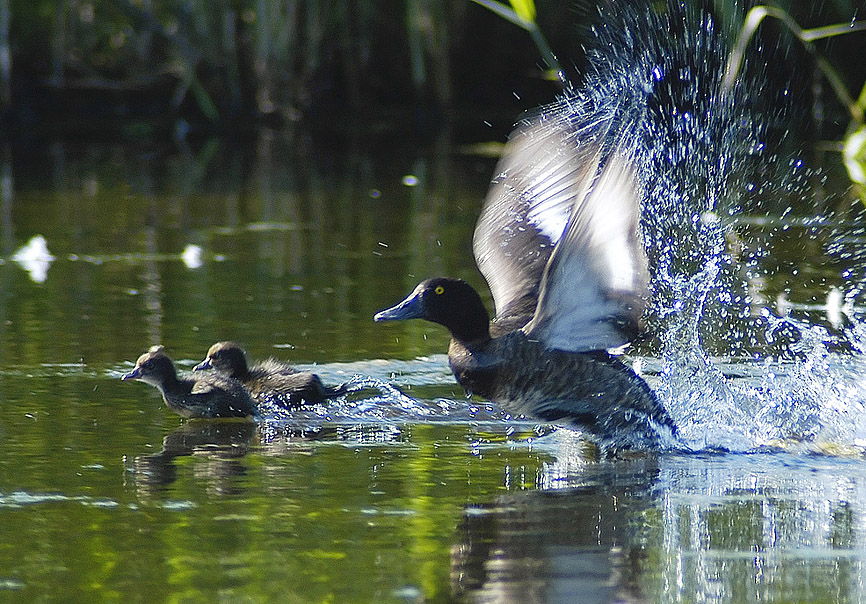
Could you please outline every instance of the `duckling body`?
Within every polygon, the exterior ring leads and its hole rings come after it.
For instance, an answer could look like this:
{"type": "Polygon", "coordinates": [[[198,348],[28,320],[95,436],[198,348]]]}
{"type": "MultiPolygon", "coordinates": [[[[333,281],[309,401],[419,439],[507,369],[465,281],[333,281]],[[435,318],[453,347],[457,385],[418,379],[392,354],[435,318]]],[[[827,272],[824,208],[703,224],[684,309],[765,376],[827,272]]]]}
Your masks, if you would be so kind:
{"type": "Polygon", "coordinates": [[[249,394],[238,381],[216,374],[203,374],[179,377],[173,362],[161,346],[155,346],[138,358],[134,369],[120,378],[124,380],[134,379],[150,384],[160,391],[168,408],[184,418],[211,418],[250,417],[256,415],[256,407],[249,394]]]}
{"type": "Polygon", "coordinates": [[[421,282],[403,302],[374,316],[376,321],[421,318],[446,326],[452,334],[448,361],[457,381],[469,392],[493,400],[510,413],[577,426],[595,438],[603,448],[650,448],[660,445],[660,433],[676,433],[676,426],[647,383],[606,350],[629,343],[637,335],[648,289],[647,259],[639,231],[641,186],[628,136],[609,119],[582,126],[572,123],[567,106],[528,120],[510,137],[475,230],[474,249],[476,260],[492,292],[497,312],[492,323],[478,293],[463,280],[438,277],[421,282]]]}
{"type": "Polygon", "coordinates": [[[276,404],[283,407],[292,408],[319,403],[345,393],[345,388],[339,386],[335,388],[325,386],[315,373],[300,371],[290,364],[271,358],[248,366],[245,353],[240,346],[232,342],[219,342],[210,347],[205,359],[194,368],[195,371],[214,369],[214,373],[237,380],[242,383],[256,402],[260,404],[276,404]]]}

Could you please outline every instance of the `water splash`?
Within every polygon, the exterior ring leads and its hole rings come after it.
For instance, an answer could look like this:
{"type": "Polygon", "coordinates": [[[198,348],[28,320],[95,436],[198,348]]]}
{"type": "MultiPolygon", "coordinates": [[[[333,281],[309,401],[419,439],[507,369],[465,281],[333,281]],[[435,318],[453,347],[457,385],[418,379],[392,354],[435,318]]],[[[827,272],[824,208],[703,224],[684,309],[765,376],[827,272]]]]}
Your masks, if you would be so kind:
{"type": "Polygon", "coordinates": [[[687,449],[748,451],[773,446],[813,451],[839,447],[856,449],[866,442],[866,389],[857,377],[864,364],[866,324],[852,313],[850,302],[861,288],[832,275],[865,275],[866,259],[851,250],[851,243],[862,243],[862,234],[845,233],[822,196],[820,174],[806,165],[799,152],[794,126],[805,112],[793,105],[787,80],[779,91],[773,89],[776,47],[755,44],[745,62],[741,76],[731,91],[721,89],[728,41],[707,13],[675,3],[642,11],[630,5],[604,8],[590,57],[593,69],[568,105],[576,122],[610,118],[631,131],[644,186],[643,232],[653,277],[648,331],[656,336],[645,352],[660,359],[654,387],[680,429],[681,444],[687,449]],[[767,283],[784,278],[791,281],[825,259],[831,276],[816,281],[827,325],[816,322],[811,309],[801,311],[783,295],[786,288],[767,283]],[[782,313],[769,308],[775,297],[782,313]]]}
{"type": "Polygon", "coordinates": [[[711,261],[704,270],[690,277],[680,276],[668,276],[667,284],[673,290],[668,294],[673,302],[663,312],[668,328],[663,334],[661,383],[657,389],[658,396],[678,425],[681,438],[686,447],[698,450],[720,448],[741,450],[751,448],[747,411],[738,404],[735,391],[720,369],[715,364],[702,345],[699,327],[707,296],[718,278],[719,266],[711,261]]]}
{"type": "MultiPolygon", "coordinates": [[[[307,430],[316,430],[324,426],[355,426],[365,424],[369,425],[398,427],[412,422],[499,422],[505,417],[502,412],[489,405],[481,405],[469,399],[461,401],[444,398],[415,398],[404,393],[389,380],[358,374],[344,382],[345,394],[327,403],[289,410],[274,404],[261,409],[262,420],[267,424],[292,427],[307,430]]],[[[427,359],[414,365],[417,375],[403,374],[407,382],[419,383],[420,379],[430,379],[427,359]]],[[[334,368],[330,366],[322,365],[323,375],[334,368]]],[[[409,364],[394,361],[395,366],[413,366],[409,364]]],[[[440,370],[448,367],[443,363],[440,370]]]]}

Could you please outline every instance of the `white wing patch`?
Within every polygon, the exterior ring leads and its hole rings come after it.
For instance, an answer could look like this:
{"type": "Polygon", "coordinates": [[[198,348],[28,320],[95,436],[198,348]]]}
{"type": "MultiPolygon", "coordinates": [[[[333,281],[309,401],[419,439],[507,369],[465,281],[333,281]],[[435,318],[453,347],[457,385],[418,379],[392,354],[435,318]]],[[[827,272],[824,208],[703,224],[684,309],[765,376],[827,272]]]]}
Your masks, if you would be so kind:
{"type": "Polygon", "coordinates": [[[565,233],[548,262],[542,280],[538,304],[534,316],[524,329],[530,337],[540,340],[550,347],[575,352],[612,348],[627,343],[642,313],[648,281],[647,261],[639,231],[639,213],[642,191],[635,173],[632,158],[615,150],[607,160],[591,192],[573,197],[573,207],[565,233]]]}

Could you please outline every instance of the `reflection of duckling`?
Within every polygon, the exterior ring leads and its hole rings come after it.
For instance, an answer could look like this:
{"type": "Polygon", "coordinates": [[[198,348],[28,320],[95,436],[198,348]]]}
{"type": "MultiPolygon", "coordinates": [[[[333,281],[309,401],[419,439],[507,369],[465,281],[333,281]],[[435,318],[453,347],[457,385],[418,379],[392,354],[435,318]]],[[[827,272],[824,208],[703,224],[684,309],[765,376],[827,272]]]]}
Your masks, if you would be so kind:
{"type": "Polygon", "coordinates": [[[209,350],[205,359],[193,368],[197,371],[207,369],[214,369],[216,373],[240,381],[258,403],[274,403],[288,408],[301,406],[305,404],[316,404],[345,393],[347,389],[342,385],[334,388],[325,386],[316,374],[300,371],[289,364],[272,358],[248,366],[244,351],[237,343],[224,341],[215,343],[209,350]]]}
{"type": "MultiPolygon", "coordinates": [[[[134,457],[134,467],[137,491],[144,496],[155,496],[176,480],[177,468],[175,461],[178,457],[194,455],[201,461],[206,460],[206,476],[215,483],[220,492],[229,492],[236,486],[233,479],[243,475],[246,469],[241,460],[246,455],[257,432],[257,425],[251,422],[196,421],[183,423],[164,437],[162,449],[158,453],[134,457]]],[[[197,477],[201,476],[201,472],[196,472],[197,477]]]]}
{"type": "Polygon", "coordinates": [[[123,380],[136,379],[149,384],[159,389],[168,408],[181,416],[189,418],[247,417],[255,415],[255,406],[248,393],[238,381],[220,375],[212,374],[201,374],[179,378],[174,365],[162,346],[154,346],[137,359],[135,368],[122,376],[123,380]]]}
{"type": "Polygon", "coordinates": [[[637,332],[647,290],[647,262],[638,227],[641,187],[624,143],[604,130],[581,132],[566,120],[544,115],[525,124],[509,141],[475,230],[475,258],[493,293],[497,314],[492,323],[477,291],[462,280],[441,278],[424,280],[402,303],[376,314],[375,321],[421,318],[441,324],[452,333],[448,362],[457,380],[468,391],[501,404],[510,413],[575,424],[605,443],[624,448],[658,445],[658,426],[676,432],[673,422],[644,380],[605,350],[628,343],[637,332]]]}

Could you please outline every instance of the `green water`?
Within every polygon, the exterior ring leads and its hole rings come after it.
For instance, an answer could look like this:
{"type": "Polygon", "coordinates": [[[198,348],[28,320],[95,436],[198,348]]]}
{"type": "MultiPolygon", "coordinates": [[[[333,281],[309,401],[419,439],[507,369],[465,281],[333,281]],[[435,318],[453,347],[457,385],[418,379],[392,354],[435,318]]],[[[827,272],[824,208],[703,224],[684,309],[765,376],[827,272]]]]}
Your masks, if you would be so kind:
{"type": "MultiPolygon", "coordinates": [[[[285,151],[291,144],[263,141],[258,149],[215,148],[209,157],[100,146],[57,145],[48,156],[13,170],[15,196],[6,203],[0,311],[0,383],[5,411],[0,419],[0,521],[4,537],[0,552],[0,598],[24,601],[400,601],[400,590],[440,599],[448,596],[448,547],[463,504],[502,490],[502,469],[490,474],[473,446],[478,431],[469,425],[402,425],[388,430],[349,428],[305,438],[270,434],[267,445],[249,423],[219,423],[227,438],[208,422],[185,422],[165,409],[155,389],[117,379],[146,347],[161,342],[182,365],[200,359],[214,340],[231,338],[243,343],[252,356],[278,355],[303,364],[400,357],[442,350],[447,337],[414,326],[401,337],[372,323],[371,314],[402,294],[414,277],[400,274],[405,263],[456,272],[490,170],[491,161],[439,159],[394,156],[378,163],[337,148],[315,149],[320,158],[285,151]],[[54,257],[44,282],[38,284],[8,256],[36,233],[44,236],[54,257]],[[188,243],[202,246],[203,266],[190,270],[179,257],[188,243]],[[174,451],[157,457],[166,437],[185,441],[174,451]],[[415,175],[425,183],[411,188],[402,183],[404,175],[415,175]]],[[[502,454],[534,469],[540,465],[537,453],[519,451],[502,454]]]]}
{"type": "Polygon", "coordinates": [[[545,435],[528,424],[502,421],[494,409],[466,400],[447,372],[445,330],[419,321],[387,326],[372,323],[372,314],[402,298],[420,278],[439,273],[462,277],[485,289],[471,259],[471,231],[495,162],[461,153],[445,141],[429,148],[366,148],[266,138],[239,148],[210,142],[192,149],[149,149],[61,143],[27,154],[19,152],[5,170],[13,193],[3,198],[0,285],[0,602],[534,602],[687,601],[858,602],[864,598],[866,464],[857,456],[739,455],[674,455],[598,463],[589,460],[584,445],[560,431],[545,435]],[[242,422],[184,421],[167,410],[152,387],[118,380],[140,353],[158,342],[186,369],[202,358],[211,342],[228,338],[242,342],[252,357],[278,356],[315,369],[331,384],[359,374],[394,382],[434,414],[410,413],[380,420],[360,395],[342,411],[258,426],[242,422]],[[54,257],[43,283],[36,282],[10,255],[39,233],[54,257]],[[202,266],[190,269],[180,257],[189,244],[202,247],[202,266]]]}

